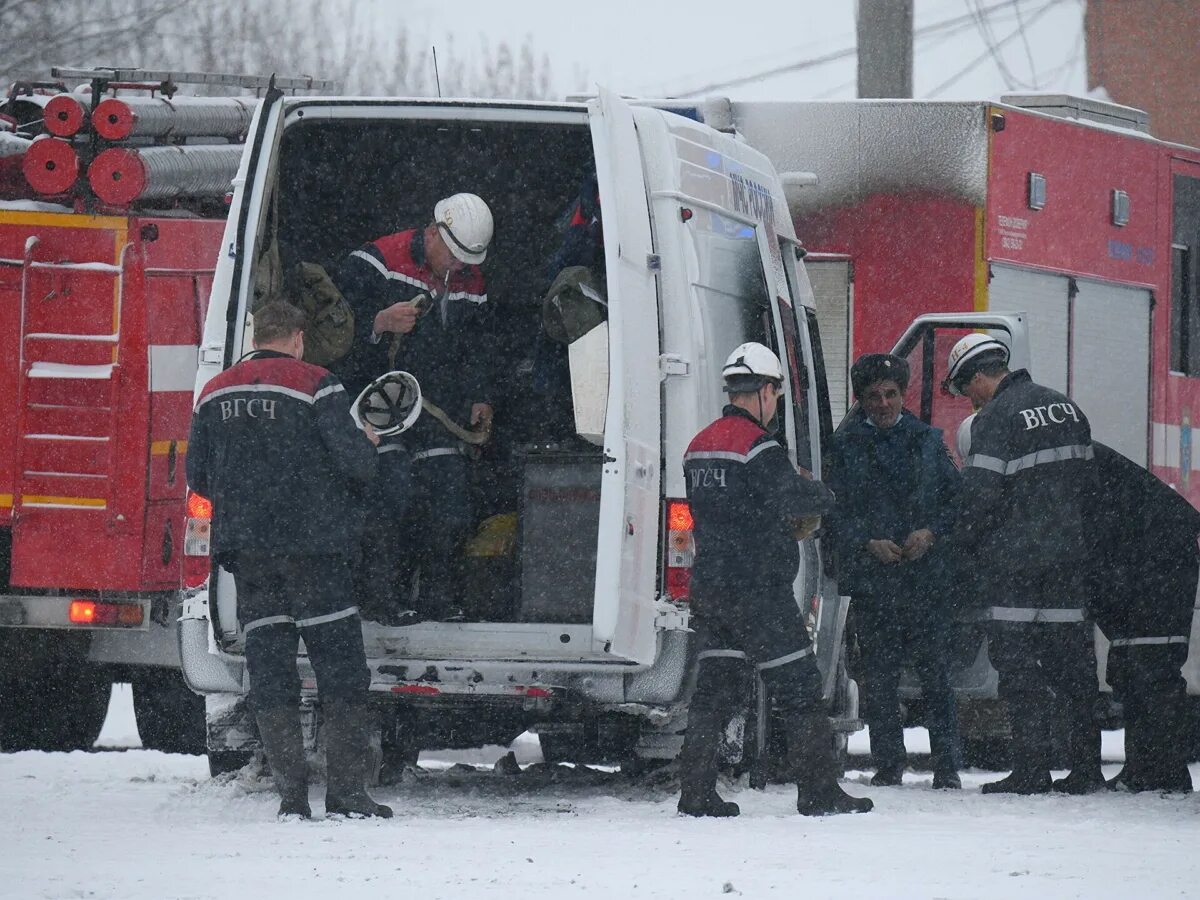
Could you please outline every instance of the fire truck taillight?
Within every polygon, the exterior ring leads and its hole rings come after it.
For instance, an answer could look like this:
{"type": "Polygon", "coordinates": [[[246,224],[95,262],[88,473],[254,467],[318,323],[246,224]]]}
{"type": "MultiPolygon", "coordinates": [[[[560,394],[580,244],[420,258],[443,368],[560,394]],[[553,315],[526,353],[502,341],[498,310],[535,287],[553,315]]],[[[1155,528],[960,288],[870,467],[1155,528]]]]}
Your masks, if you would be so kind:
{"type": "Polygon", "coordinates": [[[690,597],[690,579],[694,556],[693,528],[694,524],[689,504],[682,500],[668,500],[666,514],[666,546],[664,552],[665,575],[664,579],[666,592],[669,599],[679,601],[687,601],[690,597]]]}
{"type": "Polygon", "coordinates": [[[208,557],[211,551],[211,530],[212,504],[210,500],[189,490],[187,495],[186,508],[187,516],[183,542],[184,556],[184,582],[187,587],[197,587],[203,584],[209,573],[208,557]]]}
{"type": "Polygon", "coordinates": [[[134,603],[110,603],[80,599],[71,601],[68,616],[70,623],[78,625],[112,626],[121,627],[139,627],[143,624],[144,612],[142,604],[134,603]]]}

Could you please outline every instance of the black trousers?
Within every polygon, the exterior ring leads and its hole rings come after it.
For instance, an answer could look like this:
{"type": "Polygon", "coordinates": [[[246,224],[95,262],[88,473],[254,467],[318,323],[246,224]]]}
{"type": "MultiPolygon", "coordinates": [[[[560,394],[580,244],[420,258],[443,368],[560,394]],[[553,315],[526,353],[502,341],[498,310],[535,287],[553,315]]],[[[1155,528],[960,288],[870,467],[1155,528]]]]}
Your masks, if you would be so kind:
{"type": "Polygon", "coordinates": [[[947,613],[927,603],[886,594],[854,598],[854,611],[861,654],[864,694],[864,718],[870,729],[872,754],[878,767],[902,767],[906,760],[899,692],[902,669],[906,660],[910,660],[921,684],[931,747],[931,760],[934,771],[956,770],[961,766],[956,702],[950,683],[948,662],[947,613]]]}
{"type": "Polygon", "coordinates": [[[410,605],[405,580],[407,571],[405,537],[403,530],[411,496],[411,461],[409,452],[394,445],[384,445],[380,454],[378,472],[367,502],[366,519],[360,564],[355,568],[355,594],[364,618],[387,621],[388,614],[408,609],[410,605]]]}
{"type": "Polygon", "coordinates": [[[417,452],[412,463],[408,508],[400,530],[403,553],[403,584],[417,578],[417,608],[427,618],[436,619],[461,603],[461,593],[455,579],[459,556],[472,524],[472,509],[469,492],[467,459],[459,453],[421,458],[417,452]]]}
{"type": "Polygon", "coordinates": [[[1107,671],[1107,680],[1122,703],[1125,722],[1126,773],[1132,781],[1145,780],[1153,784],[1177,780],[1186,784],[1188,779],[1186,737],[1188,727],[1186,682],[1180,671],[1188,655],[1188,643],[1138,644],[1110,647],[1107,671]]]}
{"type": "Polygon", "coordinates": [[[786,717],[826,710],[822,695],[822,682],[813,647],[799,610],[789,594],[774,605],[769,622],[758,615],[714,615],[701,613],[692,621],[698,637],[696,686],[689,707],[689,718],[710,718],[726,724],[748,699],[754,674],[760,675],[772,705],[786,717]]]}
{"type": "Polygon", "coordinates": [[[239,618],[244,626],[250,705],[254,711],[299,705],[301,687],[296,662],[301,637],[316,675],[318,693],[324,698],[355,702],[365,701],[370,681],[363,643],[360,618],[352,600],[353,586],[348,560],[339,556],[275,556],[239,554],[234,577],[238,595],[239,618]]]}
{"type": "Polygon", "coordinates": [[[1066,710],[1071,768],[1100,766],[1100,735],[1094,709],[1098,691],[1093,625],[1088,622],[1028,622],[992,621],[988,627],[989,656],[998,673],[1000,697],[1007,702],[1012,733],[1013,768],[1050,769],[1050,730],[1057,700],[1066,710]]]}

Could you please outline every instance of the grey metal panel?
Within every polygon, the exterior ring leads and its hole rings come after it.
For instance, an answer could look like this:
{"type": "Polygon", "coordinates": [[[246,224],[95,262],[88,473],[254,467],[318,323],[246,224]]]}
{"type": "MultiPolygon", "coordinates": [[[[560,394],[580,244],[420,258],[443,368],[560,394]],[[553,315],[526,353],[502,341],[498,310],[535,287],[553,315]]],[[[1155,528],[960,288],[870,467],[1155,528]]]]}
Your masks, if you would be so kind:
{"type": "Polygon", "coordinates": [[[849,368],[851,363],[853,333],[850,270],[850,260],[817,260],[804,261],[814,296],[815,307],[828,382],[832,415],[835,428],[845,414],[850,402],[849,368]]]}
{"type": "Polygon", "coordinates": [[[982,103],[920,103],[889,101],[823,101],[734,103],[733,111],[736,130],[752,145],[767,155],[779,172],[810,171],[819,176],[816,186],[785,186],[786,199],[794,216],[826,208],[853,204],[874,193],[904,193],[924,191],[940,196],[962,198],[979,207],[985,203],[987,177],[987,105],[982,103]]]}
{"type": "Polygon", "coordinates": [[[1090,420],[1094,437],[1142,465],[1148,460],[1150,333],[1150,292],[1144,289],[1080,280],[1073,303],[1071,337],[1071,395],[1080,405],[1090,420]]]}
{"type": "Polygon", "coordinates": [[[1069,301],[1069,280],[1066,276],[1022,269],[1001,265],[992,265],[988,291],[990,311],[1027,313],[1032,376],[1039,383],[1068,394],[1069,301]]]}

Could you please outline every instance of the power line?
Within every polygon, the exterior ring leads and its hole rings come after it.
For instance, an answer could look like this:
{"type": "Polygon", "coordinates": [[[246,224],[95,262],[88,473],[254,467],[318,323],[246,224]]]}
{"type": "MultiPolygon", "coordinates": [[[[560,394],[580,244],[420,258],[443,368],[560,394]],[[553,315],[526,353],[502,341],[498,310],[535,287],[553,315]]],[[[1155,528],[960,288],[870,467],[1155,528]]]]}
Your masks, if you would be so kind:
{"type": "MultiPolygon", "coordinates": [[[[833,52],[757,71],[747,75],[710,83],[688,90],[676,92],[666,92],[671,96],[681,98],[712,91],[723,90],[783,74],[814,68],[857,55],[857,46],[850,46],[833,52]]],[[[969,13],[952,17],[914,29],[914,39],[926,38],[945,32],[943,37],[947,38],[976,26],[976,13],[974,9],[969,13]]],[[[979,13],[985,15],[1011,8],[1013,0],[1003,0],[986,7],[979,8],[979,13]]]]}
{"type": "MultiPolygon", "coordinates": [[[[963,68],[928,93],[927,97],[935,97],[943,90],[949,87],[990,58],[994,58],[1000,47],[1004,46],[1019,37],[1020,31],[1015,29],[1012,33],[988,48],[984,53],[974,59],[963,68]]],[[[1050,10],[1060,4],[1061,0],[1051,0],[1041,7],[1031,16],[1026,24],[1031,27],[1050,10]]]]}

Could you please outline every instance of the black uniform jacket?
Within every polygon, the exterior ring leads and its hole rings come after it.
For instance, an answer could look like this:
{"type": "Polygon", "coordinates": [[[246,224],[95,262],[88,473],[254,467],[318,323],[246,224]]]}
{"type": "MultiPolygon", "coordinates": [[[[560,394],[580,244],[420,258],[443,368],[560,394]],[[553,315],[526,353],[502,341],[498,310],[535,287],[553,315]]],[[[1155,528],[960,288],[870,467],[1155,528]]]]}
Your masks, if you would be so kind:
{"type": "Polygon", "coordinates": [[[1198,539],[1200,535],[1200,511],[1155,475],[1104,444],[1095,443],[1095,460],[1100,489],[1093,497],[1089,526],[1095,538],[1097,552],[1092,571],[1091,613],[1109,639],[1151,636],[1182,636],[1188,634],[1197,587],[1198,539]]]}
{"type": "Polygon", "coordinates": [[[962,476],[949,457],[940,429],[929,426],[905,409],[892,428],[877,429],[863,413],[844,423],[831,441],[825,478],[837,495],[837,508],[828,523],[838,551],[840,589],[855,596],[877,594],[893,596],[918,595],[925,601],[941,591],[931,591],[930,577],[941,577],[956,508],[955,503],[962,476]],[[925,527],[935,534],[935,545],[920,561],[882,564],[865,549],[869,539],[888,539],[902,547],[909,534],[925,527]]]}
{"type": "MultiPolygon", "coordinates": [[[[411,372],[421,384],[422,394],[464,427],[468,424],[473,403],[492,403],[492,366],[494,362],[494,322],[479,267],[470,267],[446,280],[436,279],[426,261],[423,229],[413,229],[385,236],[353,252],[338,270],[336,283],[355,312],[355,339],[349,354],[331,367],[342,379],[352,399],[373,379],[393,369],[411,372]],[[411,300],[422,293],[434,298],[412,332],[397,336],[388,333],[373,337],[374,319],[378,312],[398,302],[411,300]]],[[[430,416],[423,415],[405,436],[407,445],[414,449],[458,445],[448,432],[430,416]]]]}
{"type": "Polygon", "coordinates": [[[984,586],[992,579],[1007,581],[1050,569],[1065,573],[1080,569],[1091,554],[1084,521],[1086,499],[1096,491],[1090,423],[1078,405],[1061,393],[1033,382],[1026,370],[1019,370],[1004,377],[992,399],[978,413],[971,428],[971,450],[963,469],[963,485],[955,538],[963,552],[971,554],[984,586]]]}
{"type": "Polygon", "coordinates": [[[338,379],[322,368],[273,351],[256,351],[206,384],[198,400],[192,420],[186,464],[188,482],[192,490],[213,502],[213,551],[222,564],[239,552],[277,553],[287,555],[356,554],[361,531],[364,488],[372,481],[376,468],[376,450],[351,419],[347,394],[338,379]]]}
{"type": "Polygon", "coordinates": [[[746,412],[729,404],[722,417],[701,431],[692,441],[684,456],[686,489],[693,516],[696,556],[692,579],[692,604],[698,613],[738,612],[722,607],[745,602],[771,604],[781,595],[789,599],[799,566],[799,548],[792,529],[801,517],[826,514],[833,506],[833,493],[824,485],[798,474],[780,443],[746,412]]]}

